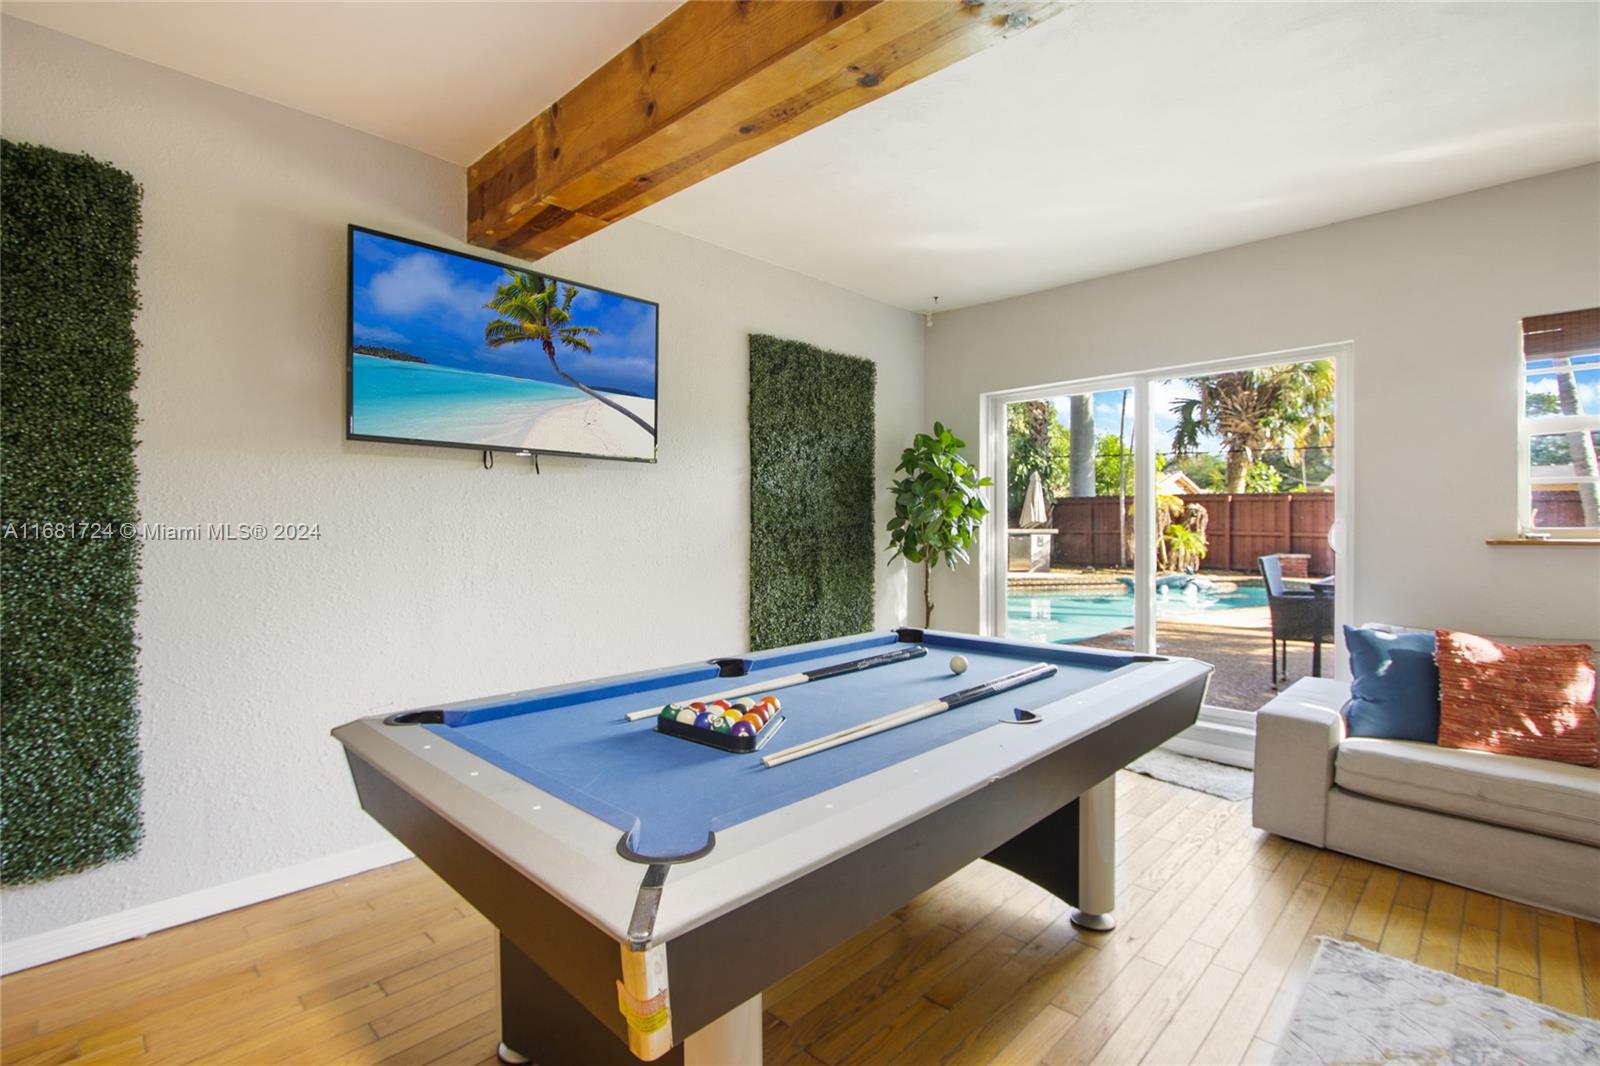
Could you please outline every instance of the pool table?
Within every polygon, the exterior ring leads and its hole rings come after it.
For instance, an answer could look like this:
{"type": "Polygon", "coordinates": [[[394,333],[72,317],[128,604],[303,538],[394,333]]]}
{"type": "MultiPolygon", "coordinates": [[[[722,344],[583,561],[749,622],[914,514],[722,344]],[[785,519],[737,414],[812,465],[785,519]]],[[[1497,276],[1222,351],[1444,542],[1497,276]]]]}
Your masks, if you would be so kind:
{"type": "Polygon", "coordinates": [[[343,744],[362,806],[499,928],[502,1059],[508,1062],[760,1062],[762,990],[980,857],[1015,870],[1075,907],[1074,922],[1103,930],[1113,924],[1113,773],[1195,722],[1212,668],[1198,661],[913,629],[899,629],[686,664],[682,666],[360,719],[333,731],[343,744]],[[785,723],[760,754],[729,753],[657,732],[655,718],[627,721],[627,713],[908,647],[926,648],[926,655],[777,691],[785,723]],[[1037,663],[1055,666],[1052,676],[855,742],[770,767],[761,757],[1037,663]],[[950,670],[955,654],[970,664],[960,677],[950,670]]]}

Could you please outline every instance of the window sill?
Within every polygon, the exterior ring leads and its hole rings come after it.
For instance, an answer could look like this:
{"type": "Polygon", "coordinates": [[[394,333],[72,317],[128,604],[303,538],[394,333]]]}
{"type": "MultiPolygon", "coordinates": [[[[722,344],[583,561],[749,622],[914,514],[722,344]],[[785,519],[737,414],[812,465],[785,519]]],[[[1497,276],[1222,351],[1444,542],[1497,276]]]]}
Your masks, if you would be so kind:
{"type": "Polygon", "coordinates": [[[1506,537],[1504,538],[1488,538],[1485,543],[1491,546],[1577,546],[1600,547],[1600,537],[1556,537],[1544,538],[1506,537]]]}

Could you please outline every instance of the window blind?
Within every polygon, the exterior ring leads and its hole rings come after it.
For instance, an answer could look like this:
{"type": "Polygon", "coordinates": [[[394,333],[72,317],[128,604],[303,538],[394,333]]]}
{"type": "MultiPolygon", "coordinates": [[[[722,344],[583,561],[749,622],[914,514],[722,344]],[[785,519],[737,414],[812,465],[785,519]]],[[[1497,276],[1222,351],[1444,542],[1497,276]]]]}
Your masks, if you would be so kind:
{"type": "Polygon", "coordinates": [[[1523,338],[1523,359],[1529,361],[1567,357],[1587,353],[1600,353],[1600,307],[1528,317],[1522,320],[1523,338]]]}

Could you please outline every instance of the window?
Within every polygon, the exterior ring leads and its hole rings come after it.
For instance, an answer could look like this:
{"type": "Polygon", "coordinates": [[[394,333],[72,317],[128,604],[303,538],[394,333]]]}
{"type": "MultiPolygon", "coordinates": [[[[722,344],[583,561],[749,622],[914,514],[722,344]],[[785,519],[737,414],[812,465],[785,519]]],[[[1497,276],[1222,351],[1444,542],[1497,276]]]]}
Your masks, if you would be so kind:
{"type": "Polygon", "coordinates": [[[1531,317],[1522,320],[1522,404],[1519,421],[1520,531],[1600,536],[1600,382],[1600,307],[1531,317]]]}

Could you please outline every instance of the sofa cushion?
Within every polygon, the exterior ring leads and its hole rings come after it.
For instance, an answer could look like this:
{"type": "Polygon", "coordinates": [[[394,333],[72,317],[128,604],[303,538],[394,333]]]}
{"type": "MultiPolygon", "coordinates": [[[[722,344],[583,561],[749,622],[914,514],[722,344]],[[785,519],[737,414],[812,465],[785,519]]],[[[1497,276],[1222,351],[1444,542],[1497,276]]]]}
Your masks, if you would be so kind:
{"type": "Polygon", "coordinates": [[[1341,743],[1336,757],[1335,784],[1346,791],[1374,798],[1593,845],[1600,846],[1600,769],[1478,751],[1445,748],[1420,742],[1351,737],[1341,743]]]}
{"type": "Polygon", "coordinates": [[[1343,711],[1350,735],[1435,742],[1439,731],[1439,672],[1434,660],[1435,636],[1430,632],[1399,632],[1386,628],[1345,626],[1344,631],[1350,658],[1352,678],[1350,698],[1343,711]]]}
{"type": "Polygon", "coordinates": [[[1593,766],[1600,764],[1600,739],[1595,710],[1596,673],[1590,661],[1594,650],[1585,644],[1509,646],[1469,634],[1438,630],[1436,640],[1441,696],[1439,744],[1446,747],[1464,748],[1593,766]]]}

